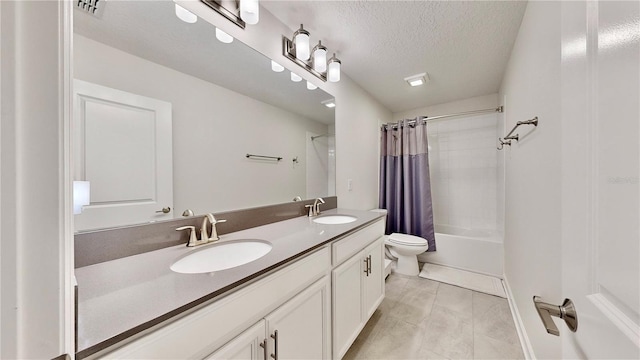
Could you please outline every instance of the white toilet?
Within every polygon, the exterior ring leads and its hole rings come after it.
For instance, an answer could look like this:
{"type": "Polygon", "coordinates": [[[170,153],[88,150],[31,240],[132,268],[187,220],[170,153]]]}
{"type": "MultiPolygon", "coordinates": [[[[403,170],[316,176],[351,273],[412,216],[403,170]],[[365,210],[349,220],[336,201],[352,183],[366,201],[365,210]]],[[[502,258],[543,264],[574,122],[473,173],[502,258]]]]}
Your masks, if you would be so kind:
{"type": "Polygon", "coordinates": [[[426,239],[417,236],[395,233],[386,236],[385,243],[393,256],[397,257],[397,263],[395,271],[397,273],[410,276],[415,276],[419,274],[417,255],[424,252],[428,249],[428,243],[426,239]]]}

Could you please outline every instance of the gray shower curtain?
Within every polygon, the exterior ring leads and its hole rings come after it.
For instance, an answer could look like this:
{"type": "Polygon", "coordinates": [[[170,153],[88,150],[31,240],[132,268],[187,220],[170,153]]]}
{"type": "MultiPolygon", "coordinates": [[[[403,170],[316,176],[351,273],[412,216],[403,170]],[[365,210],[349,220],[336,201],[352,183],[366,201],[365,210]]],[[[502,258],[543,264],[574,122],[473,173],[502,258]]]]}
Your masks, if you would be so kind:
{"type": "Polygon", "coordinates": [[[419,236],[427,239],[429,246],[428,251],[436,251],[429,169],[427,129],[425,118],[416,118],[415,124],[410,124],[408,119],[398,122],[397,126],[382,127],[381,132],[380,192],[379,197],[379,207],[388,211],[386,230],[387,234],[395,232],[419,236]]]}

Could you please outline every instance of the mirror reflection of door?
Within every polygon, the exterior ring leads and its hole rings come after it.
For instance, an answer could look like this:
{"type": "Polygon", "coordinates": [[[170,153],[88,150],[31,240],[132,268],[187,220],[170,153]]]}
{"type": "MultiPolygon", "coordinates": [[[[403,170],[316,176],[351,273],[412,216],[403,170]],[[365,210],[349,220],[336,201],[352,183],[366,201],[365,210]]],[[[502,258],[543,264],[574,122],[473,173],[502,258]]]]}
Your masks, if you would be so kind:
{"type": "Polygon", "coordinates": [[[170,103],[82,81],[74,80],[74,154],[75,180],[90,181],[91,201],[75,219],[75,231],[104,228],[173,218],[172,130],[172,107],[170,103]]]}

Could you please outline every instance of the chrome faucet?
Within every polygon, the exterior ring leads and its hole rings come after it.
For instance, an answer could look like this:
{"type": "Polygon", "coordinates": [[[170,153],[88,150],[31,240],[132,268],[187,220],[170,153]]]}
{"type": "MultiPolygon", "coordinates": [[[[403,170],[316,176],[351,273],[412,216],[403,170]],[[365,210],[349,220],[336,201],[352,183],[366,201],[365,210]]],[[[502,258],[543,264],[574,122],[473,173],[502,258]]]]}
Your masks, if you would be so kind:
{"type": "Polygon", "coordinates": [[[325,202],[322,198],[318,198],[314,201],[313,205],[305,205],[306,208],[309,208],[308,216],[310,217],[319,215],[320,213],[320,204],[324,204],[325,202]]]}
{"type": "Polygon", "coordinates": [[[175,231],[190,230],[189,239],[186,246],[188,247],[192,247],[200,245],[219,240],[219,237],[217,233],[216,224],[219,223],[226,222],[226,220],[216,220],[213,214],[209,213],[204,216],[200,231],[201,235],[198,241],[196,234],[195,226],[185,226],[177,228],[175,231]],[[209,235],[207,222],[208,224],[209,222],[212,226],[211,236],[209,235]]]}

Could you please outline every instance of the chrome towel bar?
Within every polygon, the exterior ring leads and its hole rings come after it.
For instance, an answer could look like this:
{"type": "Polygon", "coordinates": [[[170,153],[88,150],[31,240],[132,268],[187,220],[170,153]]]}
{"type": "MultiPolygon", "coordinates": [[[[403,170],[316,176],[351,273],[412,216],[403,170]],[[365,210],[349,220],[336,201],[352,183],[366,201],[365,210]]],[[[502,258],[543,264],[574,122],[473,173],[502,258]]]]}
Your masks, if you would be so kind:
{"type": "Polygon", "coordinates": [[[248,154],[247,152],[246,157],[247,158],[252,158],[263,159],[274,160],[279,161],[283,159],[282,157],[270,156],[257,155],[253,154],[248,154]]]}
{"type": "Polygon", "coordinates": [[[532,125],[537,127],[538,123],[538,118],[537,116],[532,119],[524,121],[518,121],[509,133],[503,138],[499,138],[500,145],[496,148],[501,151],[504,147],[505,144],[511,146],[511,140],[519,141],[519,134],[512,135],[519,126],[524,125],[532,125]]]}

